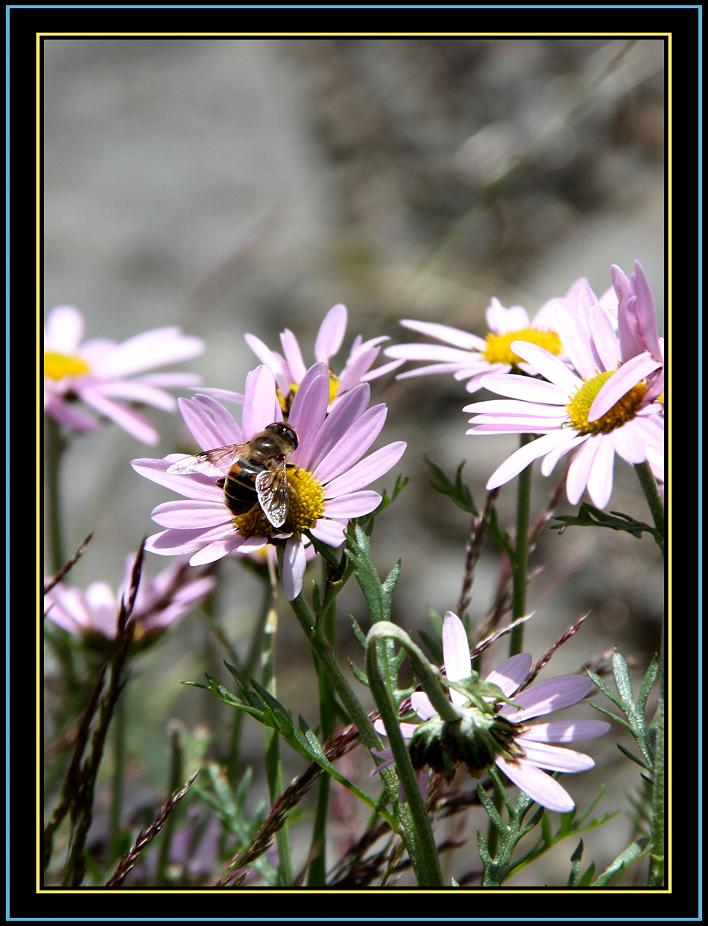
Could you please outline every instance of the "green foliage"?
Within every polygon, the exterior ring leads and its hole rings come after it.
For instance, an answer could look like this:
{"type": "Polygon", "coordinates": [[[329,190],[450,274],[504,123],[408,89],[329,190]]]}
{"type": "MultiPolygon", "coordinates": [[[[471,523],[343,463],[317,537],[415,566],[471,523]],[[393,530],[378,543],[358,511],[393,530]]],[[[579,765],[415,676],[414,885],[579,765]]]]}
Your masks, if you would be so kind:
{"type": "Polygon", "coordinates": [[[643,522],[640,522],[621,512],[613,511],[608,513],[587,503],[581,503],[577,515],[561,516],[555,516],[554,521],[559,523],[550,523],[549,529],[556,530],[562,535],[569,526],[592,527],[603,527],[618,531],[626,532],[638,538],[644,533],[650,534],[659,543],[663,541],[663,537],[657,529],[643,522]]]}
{"type": "Polygon", "coordinates": [[[462,510],[469,514],[475,515],[478,513],[468,486],[462,481],[462,471],[466,461],[460,463],[455,473],[454,481],[449,477],[441,466],[432,461],[429,457],[425,456],[425,460],[431,471],[432,477],[428,482],[434,490],[448,497],[462,510]]]}

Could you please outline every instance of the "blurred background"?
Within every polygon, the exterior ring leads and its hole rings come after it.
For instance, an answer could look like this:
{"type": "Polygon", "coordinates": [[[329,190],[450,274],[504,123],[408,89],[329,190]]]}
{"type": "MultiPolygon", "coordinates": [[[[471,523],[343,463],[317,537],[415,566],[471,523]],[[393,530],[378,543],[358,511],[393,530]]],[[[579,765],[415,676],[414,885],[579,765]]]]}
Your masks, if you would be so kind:
{"type": "MultiPolygon", "coordinates": [[[[490,297],[534,310],[584,275],[599,294],[609,286],[611,262],[630,272],[636,257],[647,271],[660,313],[663,307],[664,151],[663,44],[657,40],[421,39],[81,40],[44,40],[45,308],[73,303],[85,314],[88,337],[126,338],[149,328],[177,323],[206,342],[206,354],[179,368],[200,372],[206,385],[239,391],[255,361],[242,336],[249,331],[275,347],[279,330],[289,326],[310,351],[323,314],[338,301],[350,310],[342,362],[355,335],[417,341],[397,324],[401,317],[438,321],[482,334],[490,297]]],[[[372,547],[381,571],[404,560],[394,617],[409,630],[430,629],[428,613],[453,607],[462,583],[468,517],[430,489],[424,453],[452,473],[460,462],[477,503],[484,502],[484,481],[516,445],[516,439],[465,437],[467,393],[450,377],[374,383],[373,396],[391,409],[380,443],[402,439],[410,445],[397,470],[411,478],[399,501],[377,521],[372,547]]],[[[529,590],[528,647],[539,656],[582,612],[593,612],[578,635],[556,655],[546,675],[572,671],[615,644],[642,669],[657,646],[663,569],[651,539],[575,527],[562,536],[546,531],[531,562],[544,568],[529,590]]],[[[120,580],[125,556],[153,526],[148,512],[170,494],[132,473],[130,459],[190,449],[178,416],[147,410],[164,439],[157,449],[147,448],[113,426],[70,442],[62,480],[68,550],[94,530],[93,542],[70,576],[71,584],[120,580]]],[[[228,708],[179,682],[212,673],[228,684],[220,649],[203,621],[195,614],[136,662],[127,697],[136,705],[128,742],[133,787],[127,791],[126,818],[160,802],[167,786],[168,726],[173,718],[211,730],[217,755],[228,708]]],[[[598,768],[566,783],[581,805],[606,786],[598,811],[626,808],[625,794],[639,785],[639,770],[620,755],[615,732],[590,748],[598,768]]],[[[317,725],[316,687],[310,656],[287,608],[281,605],[279,698],[317,725]]],[[[246,650],[259,598],[257,579],[229,560],[218,607],[224,630],[240,651],[246,650]]],[[[632,824],[624,814],[585,837],[586,855],[603,868],[626,843],[632,824]]],[[[499,552],[489,545],[477,569],[470,618],[479,622],[491,604],[500,568],[499,552]]],[[[633,472],[619,463],[610,507],[649,521],[633,472]]],[[[512,881],[517,886],[567,878],[570,840],[512,881]]],[[[362,600],[354,587],[342,599],[341,648],[356,658],[346,612],[365,622],[362,600]]],[[[360,817],[342,797],[332,858],[355,836],[360,817]]],[[[246,754],[262,783],[260,727],[245,720],[246,754]]],[[[556,481],[535,476],[533,510],[540,513],[556,481]]],[[[450,858],[450,873],[461,877],[474,865],[468,848],[450,858]]],[[[511,525],[515,495],[511,487],[501,493],[498,509],[511,525]]],[[[298,774],[303,761],[285,752],[288,774],[298,774]]],[[[365,770],[368,759],[356,753],[346,761],[365,770]]],[[[499,643],[489,665],[504,658],[506,644],[499,643]]],[[[149,556],[152,575],[168,561],[149,556]]],[[[391,490],[395,473],[380,482],[391,490]]]]}

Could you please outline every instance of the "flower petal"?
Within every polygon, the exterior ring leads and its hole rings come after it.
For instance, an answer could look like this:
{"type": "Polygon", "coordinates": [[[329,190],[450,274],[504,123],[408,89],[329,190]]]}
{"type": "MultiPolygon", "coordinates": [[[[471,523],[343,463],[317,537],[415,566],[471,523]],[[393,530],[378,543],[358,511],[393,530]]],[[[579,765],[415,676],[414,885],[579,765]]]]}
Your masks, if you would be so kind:
{"type": "Polygon", "coordinates": [[[325,516],[329,518],[342,519],[349,519],[359,517],[369,513],[375,509],[381,502],[381,495],[372,491],[359,491],[347,494],[339,495],[335,498],[328,499],[325,504],[325,516]]]}
{"type": "Polygon", "coordinates": [[[422,720],[426,720],[432,717],[437,716],[437,712],[434,708],[427,694],[416,691],[411,694],[411,705],[413,710],[422,720]]]}
{"type": "Polygon", "coordinates": [[[167,459],[138,458],[131,461],[132,468],[140,475],[160,485],[170,489],[188,498],[200,500],[207,502],[218,502],[223,501],[223,492],[215,483],[214,478],[197,473],[185,475],[168,474],[165,470],[177,459],[182,459],[181,455],[172,455],[167,459]]]}
{"type": "Polygon", "coordinates": [[[593,683],[588,677],[579,675],[564,675],[539,682],[514,695],[514,702],[522,706],[518,710],[506,704],[499,711],[514,723],[518,723],[562,709],[580,702],[589,694],[593,687],[593,683]]]}
{"type": "Polygon", "coordinates": [[[588,289],[581,289],[577,294],[575,306],[571,305],[560,307],[554,313],[553,327],[560,337],[564,352],[570,360],[577,373],[585,380],[589,379],[595,374],[599,359],[595,355],[586,319],[593,303],[588,289]]]}
{"type": "Polygon", "coordinates": [[[191,399],[182,398],[178,399],[179,408],[186,425],[192,434],[199,447],[203,450],[208,450],[235,443],[242,443],[244,438],[240,427],[228,410],[211,396],[203,395],[198,395],[191,399]]]}
{"type": "Polygon", "coordinates": [[[294,383],[299,383],[305,375],[306,367],[296,338],[292,331],[285,329],[280,335],[281,343],[287,364],[294,383]]]}
{"type": "MultiPolygon", "coordinates": [[[[402,735],[404,739],[410,739],[419,725],[405,722],[401,722],[399,726],[402,735]]],[[[382,720],[379,718],[374,721],[373,727],[379,735],[387,736],[387,734],[385,726],[382,720]]]]}
{"type": "Polygon", "coordinates": [[[287,542],[285,546],[282,564],[282,572],[281,579],[284,592],[288,600],[292,600],[300,594],[306,565],[306,557],[303,543],[299,537],[292,537],[287,542]]]}
{"type": "Polygon", "coordinates": [[[465,367],[471,363],[479,365],[479,357],[466,351],[451,347],[441,345],[420,343],[422,344],[404,344],[391,346],[385,350],[386,356],[397,359],[430,361],[452,363],[465,367]]]}
{"type": "Polygon", "coordinates": [[[354,422],[363,412],[368,404],[370,396],[370,387],[365,384],[359,384],[337,400],[331,411],[326,417],[312,441],[308,451],[298,457],[301,466],[311,471],[315,469],[321,460],[338,442],[348,431],[354,422]]]}
{"type": "Polygon", "coordinates": [[[359,417],[337,443],[318,464],[312,473],[319,482],[326,484],[353,466],[366,452],[378,436],[384,425],[387,414],[387,408],[383,403],[370,408],[359,417]]]}
{"type": "Polygon", "coordinates": [[[592,422],[605,414],[630,390],[639,382],[661,366],[661,362],[653,359],[647,351],[630,359],[606,381],[599,391],[592,404],[588,413],[588,420],[592,422]]]}
{"type": "MultiPolygon", "coordinates": [[[[437,323],[403,319],[399,321],[403,327],[442,341],[453,346],[469,351],[474,350],[483,351],[486,345],[483,338],[460,329],[437,323]]],[[[391,356],[387,351],[383,351],[387,356],[391,356]]]]}
{"type": "MultiPolygon", "coordinates": [[[[442,642],[444,662],[447,678],[451,681],[459,681],[469,678],[471,674],[471,662],[469,642],[463,623],[453,611],[447,611],[444,616],[442,631],[442,642]]],[[[465,703],[465,696],[451,688],[450,693],[454,703],[465,703]]]]}
{"type": "Polygon", "coordinates": [[[530,364],[539,374],[565,392],[566,397],[572,395],[582,384],[582,380],[565,365],[560,359],[544,349],[530,342],[520,341],[513,341],[511,346],[512,351],[530,364]]]}
{"type": "Polygon", "coordinates": [[[605,508],[609,502],[611,496],[613,483],[614,445],[610,435],[602,435],[598,441],[598,449],[588,478],[587,487],[588,492],[595,506],[599,508],[605,508]]]}
{"type": "Polygon", "coordinates": [[[526,754],[526,760],[539,767],[552,771],[571,773],[589,770],[595,766],[595,761],[588,755],[562,747],[537,742],[527,741],[522,735],[515,740],[524,750],[526,754]]]}
{"type": "Polygon", "coordinates": [[[325,419],[329,400],[329,372],[325,364],[317,363],[310,368],[303,377],[292,403],[287,421],[295,430],[298,436],[298,447],[292,456],[292,462],[305,467],[304,461],[308,456],[316,435],[325,419]]]}
{"type": "Polygon", "coordinates": [[[182,362],[203,353],[205,345],[199,338],[183,335],[178,327],[165,327],[151,330],[135,336],[118,345],[102,359],[100,368],[95,371],[102,376],[125,376],[174,362],[182,362]]]}
{"type": "Polygon", "coordinates": [[[151,516],[156,523],[165,527],[184,529],[202,528],[230,524],[231,520],[231,515],[223,503],[207,502],[200,500],[178,500],[160,504],[151,512],[151,516]]]}
{"type": "Polygon", "coordinates": [[[315,524],[310,531],[317,539],[326,544],[337,549],[345,541],[346,522],[331,520],[327,518],[321,518],[315,524]]]}
{"type": "Polygon", "coordinates": [[[588,319],[595,349],[599,356],[605,370],[614,370],[620,362],[621,358],[619,341],[609,317],[600,305],[596,303],[589,312],[588,319]]]}
{"type": "Polygon", "coordinates": [[[113,382],[105,382],[97,383],[95,389],[105,396],[112,397],[147,404],[165,411],[173,411],[177,406],[176,400],[163,390],[142,381],[117,380],[113,382]]]}
{"type": "Polygon", "coordinates": [[[558,429],[544,435],[521,447],[510,455],[495,471],[489,479],[486,485],[488,490],[498,487],[509,481],[533,461],[539,457],[562,446],[570,441],[576,436],[575,431],[568,429],[558,429]]]}
{"type": "MultiPolygon", "coordinates": [[[[566,482],[566,492],[568,500],[572,505],[577,504],[586,488],[588,479],[600,444],[601,435],[592,435],[583,443],[575,454],[569,467],[566,482]]],[[[575,437],[575,432],[569,431],[571,437],[575,437]]]]}
{"type": "Polygon", "coordinates": [[[149,445],[156,445],[159,441],[159,433],[144,418],[129,408],[102,395],[97,389],[88,387],[82,386],[79,392],[81,399],[99,412],[109,418],[138,440],[149,445]]]}
{"type": "Polygon", "coordinates": [[[321,324],[316,338],[314,350],[316,361],[328,363],[329,359],[338,353],[346,331],[347,323],[347,308],[342,304],[337,304],[328,311],[321,324]]]}
{"type": "Polygon", "coordinates": [[[580,720],[576,721],[556,721],[531,725],[524,730],[522,738],[529,741],[550,743],[571,742],[594,738],[605,734],[611,729],[611,725],[608,721],[596,720],[580,720]]]}
{"type": "Polygon", "coordinates": [[[230,533],[234,533],[231,525],[205,531],[202,527],[189,530],[175,529],[168,529],[149,536],[145,544],[145,549],[159,555],[181,555],[194,553],[213,540],[223,539],[230,533]]]}
{"type": "Polygon", "coordinates": [[[396,465],[406,449],[406,443],[398,441],[384,446],[357,463],[345,472],[325,485],[325,497],[333,497],[354,492],[370,484],[396,465]]]}
{"type": "Polygon", "coordinates": [[[507,761],[498,756],[495,761],[497,766],[523,791],[539,804],[547,809],[558,812],[567,812],[575,808],[575,803],[568,793],[557,781],[537,767],[522,759],[512,762],[507,761]]]}
{"type": "Polygon", "coordinates": [[[244,538],[237,534],[233,533],[231,535],[222,539],[211,542],[198,551],[189,560],[191,566],[197,566],[206,564],[217,561],[230,553],[242,544],[244,538]]]}
{"type": "Polygon", "coordinates": [[[67,354],[73,354],[80,345],[84,330],[84,322],[82,314],[74,306],[62,305],[54,308],[47,316],[45,330],[44,349],[67,354]]]}
{"type": "Polygon", "coordinates": [[[524,681],[530,672],[533,660],[530,653],[521,653],[509,658],[495,670],[485,677],[485,681],[498,685],[507,697],[511,696],[524,681]]]}
{"type": "Polygon", "coordinates": [[[275,388],[275,383],[272,370],[267,365],[262,365],[249,372],[246,378],[241,430],[243,434],[243,440],[248,441],[264,429],[269,424],[282,420],[282,411],[277,400],[275,388]]]}

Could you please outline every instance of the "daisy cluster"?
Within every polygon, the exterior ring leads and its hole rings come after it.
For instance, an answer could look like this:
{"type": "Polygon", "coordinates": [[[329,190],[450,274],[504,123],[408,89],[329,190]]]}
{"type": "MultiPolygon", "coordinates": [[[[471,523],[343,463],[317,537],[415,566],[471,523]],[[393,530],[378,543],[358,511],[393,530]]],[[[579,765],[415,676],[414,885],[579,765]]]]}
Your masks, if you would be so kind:
{"type": "Polygon", "coordinates": [[[568,501],[575,505],[586,490],[596,507],[606,507],[612,492],[615,455],[632,465],[648,462],[659,484],[664,482],[664,342],[658,335],[654,302],[643,267],[637,262],[630,278],[618,267],[612,266],[613,287],[598,299],[585,278],[576,280],[564,297],[547,301],[532,320],[521,306],[505,308],[495,299],[486,312],[489,331],[485,338],[439,324],[403,320],[403,325],[447,344],[406,344],[387,348],[387,355],[400,359],[435,362],[400,374],[397,378],[448,372],[465,381],[470,392],[483,388],[504,398],[475,402],[463,409],[473,414],[467,435],[531,434],[538,437],[511,454],[491,475],[486,486],[489,491],[508,482],[536,459],[543,458],[541,472],[547,477],[562,457],[572,454],[566,484],[568,501]]]}

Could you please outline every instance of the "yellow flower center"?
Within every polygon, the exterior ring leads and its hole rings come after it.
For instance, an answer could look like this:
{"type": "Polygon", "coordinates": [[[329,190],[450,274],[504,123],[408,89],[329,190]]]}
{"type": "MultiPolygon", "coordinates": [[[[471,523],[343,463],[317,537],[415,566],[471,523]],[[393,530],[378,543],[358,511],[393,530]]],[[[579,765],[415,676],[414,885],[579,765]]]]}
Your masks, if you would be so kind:
{"type": "Polygon", "coordinates": [[[514,353],[510,346],[512,342],[518,340],[527,341],[537,345],[556,355],[560,355],[562,347],[560,337],[553,331],[545,331],[531,327],[527,327],[513,331],[499,334],[490,333],[486,334],[486,348],[482,356],[490,364],[502,363],[509,364],[518,364],[524,360],[514,353]]]}
{"type": "MultiPolygon", "coordinates": [[[[286,418],[289,413],[293,399],[299,388],[299,383],[290,383],[287,395],[283,394],[280,388],[276,387],[276,393],[279,404],[286,418]]],[[[328,402],[331,403],[337,395],[339,384],[339,378],[330,368],[329,373],[329,395],[328,402]]]]}
{"type": "Polygon", "coordinates": [[[53,380],[59,381],[67,377],[81,376],[90,373],[91,369],[88,363],[80,357],[62,354],[58,352],[46,351],[44,354],[44,376],[53,380]]]}
{"type": "Polygon", "coordinates": [[[632,419],[645,397],[648,388],[645,382],[641,381],[621,397],[619,401],[602,416],[592,422],[588,421],[588,414],[593,403],[600,390],[615,371],[607,371],[596,375],[581,386],[566,407],[573,427],[581,434],[608,433],[632,419]]]}
{"type": "Polygon", "coordinates": [[[237,531],[246,536],[270,537],[272,533],[301,533],[312,528],[318,519],[323,516],[325,505],[324,488],[309,471],[293,466],[288,466],[287,473],[289,488],[289,501],[287,518],[282,527],[275,529],[267,519],[260,505],[256,503],[246,514],[234,516],[232,522],[237,531]]]}

